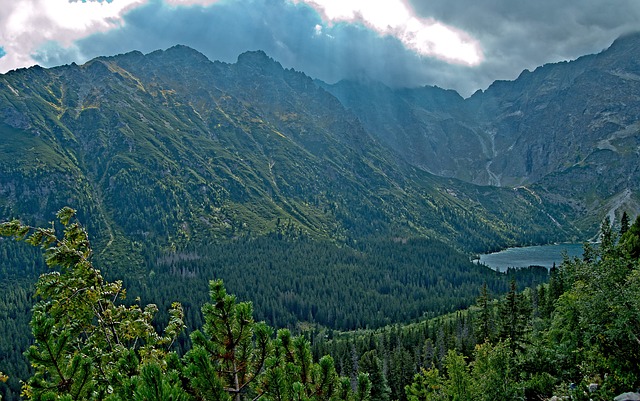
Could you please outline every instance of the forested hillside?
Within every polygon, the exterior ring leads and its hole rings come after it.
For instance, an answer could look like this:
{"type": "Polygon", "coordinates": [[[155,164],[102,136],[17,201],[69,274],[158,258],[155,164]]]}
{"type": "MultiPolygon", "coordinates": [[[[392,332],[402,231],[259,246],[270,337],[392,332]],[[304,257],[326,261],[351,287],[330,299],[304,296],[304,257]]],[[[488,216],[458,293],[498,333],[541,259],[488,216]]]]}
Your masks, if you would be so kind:
{"type": "Polygon", "coordinates": [[[331,95],[302,73],[285,69],[260,51],[242,54],[235,65],[209,61],[193,49],[180,46],[146,55],[136,52],[93,60],[82,66],[72,65],[46,69],[35,67],[0,75],[0,129],[4,140],[0,155],[0,216],[30,218],[42,225],[59,209],[68,204],[84,212],[92,234],[106,245],[105,253],[138,241],[164,248],[213,239],[225,240],[275,231],[280,220],[313,237],[344,241],[373,237],[427,236],[466,251],[482,251],[514,243],[545,242],[579,235],[552,201],[548,204],[526,191],[499,190],[436,177],[398,161],[365,130],[358,120],[331,95]]]}
{"type": "MultiPolygon", "coordinates": [[[[570,224],[561,206],[541,200],[528,191],[475,186],[456,180],[439,178],[400,161],[381,145],[339,101],[303,73],[285,69],[262,52],[243,53],[235,64],[212,62],[191,48],[180,46],[146,55],[136,52],[48,69],[34,67],[0,75],[0,221],[16,218],[35,226],[47,225],[57,211],[68,204],[78,210],[78,218],[86,223],[97,250],[93,262],[109,280],[123,279],[133,299],[161,304],[158,321],[168,321],[167,308],[174,299],[184,304],[185,321],[191,330],[203,324],[199,309],[206,298],[208,280],[222,278],[234,294],[254,303],[258,318],[278,327],[295,327],[301,323],[344,329],[375,327],[451,311],[471,304],[484,281],[497,293],[508,290],[506,278],[469,262],[469,254],[513,245],[579,239],[585,235],[570,224]]],[[[33,300],[33,282],[45,269],[33,252],[10,241],[0,241],[0,286],[10,289],[2,294],[6,317],[0,323],[5,338],[1,362],[10,364],[12,377],[24,377],[28,369],[20,353],[33,340],[27,335],[28,309],[33,300]]],[[[180,347],[189,346],[186,335],[177,339],[180,347]]]]}
{"type": "MultiPolygon", "coordinates": [[[[597,250],[587,245],[582,259],[565,260],[559,268],[552,269],[550,282],[518,293],[514,279],[506,296],[493,300],[485,284],[474,308],[412,325],[338,335],[325,331],[308,331],[305,336],[293,338],[288,330],[273,331],[267,324],[254,322],[252,306],[228,295],[220,279],[209,283],[211,302],[201,307],[205,322],[191,336],[191,344],[179,354],[172,350],[184,327],[184,308],[178,303],[171,304],[163,333],[151,325],[159,307],[152,304],[142,307],[138,301],[128,306],[122,302],[126,292],[121,281],[107,281],[91,262],[93,252],[86,231],[75,220],[73,209],[65,208],[57,214],[64,232],[58,235],[55,228],[32,228],[16,220],[0,225],[0,235],[14,237],[44,248],[46,264],[53,270],[41,276],[37,284],[38,302],[34,304],[31,326],[35,342],[26,353],[34,372],[22,387],[22,395],[30,399],[110,399],[250,400],[257,397],[267,400],[444,400],[469,398],[486,400],[543,399],[556,395],[582,399],[610,400],[616,394],[636,388],[640,383],[639,359],[640,283],[640,216],[630,227],[625,213],[618,235],[607,220],[603,221],[601,243],[597,250]]],[[[0,372],[4,397],[14,399],[17,390],[16,380],[0,372]]]]}
{"type": "MultiPolygon", "coordinates": [[[[453,311],[473,303],[483,281],[495,293],[507,292],[509,278],[516,277],[522,285],[534,285],[547,279],[546,269],[531,269],[501,274],[470,262],[467,256],[456,252],[442,242],[424,239],[381,241],[338,247],[334,243],[319,241],[284,229],[275,234],[257,238],[246,238],[230,243],[209,243],[200,249],[188,249],[166,255],[145,253],[145,265],[137,267],[135,258],[126,259],[131,268],[123,270],[102,262],[98,265],[101,251],[97,249],[92,259],[108,279],[122,279],[129,295],[129,303],[134,299],[159,305],[154,323],[161,326],[170,320],[169,309],[174,301],[181,302],[186,334],[177,337],[174,348],[182,352],[190,347],[189,333],[204,323],[200,308],[208,299],[208,281],[214,279],[223,279],[230,290],[241,298],[253,301],[256,318],[276,327],[288,327],[296,331],[311,327],[347,330],[366,327],[373,328],[393,323],[412,321],[453,311]]],[[[33,276],[46,271],[39,253],[21,243],[0,239],[0,246],[7,258],[21,262],[24,271],[4,271],[0,281],[3,287],[4,318],[0,320],[1,343],[0,366],[15,379],[28,376],[28,366],[21,354],[33,340],[28,334],[29,311],[33,302],[33,276]]],[[[12,381],[15,391],[17,379],[12,381]]]]}
{"type": "MultiPolygon", "coordinates": [[[[370,135],[339,101],[302,73],[285,69],[260,51],[243,54],[235,65],[209,61],[193,49],[180,46],[146,55],[136,52],[93,60],[82,66],[72,65],[48,69],[36,67],[0,75],[0,148],[0,215],[42,226],[64,205],[76,207],[101,250],[95,260],[108,277],[123,277],[140,297],[152,298],[151,292],[177,295],[183,302],[192,296],[188,289],[216,276],[226,279],[236,293],[261,305],[258,314],[279,327],[308,320],[337,328],[365,327],[412,319],[423,313],[440,313],[469,303],[479,282],[491,281],[491,273],[468,263],[469,254],[518,244],[541,243],[584,237],[566,219],[563,209],[542,201],[529,191],[472,186],[456,180],[438,178],[398,161],[370,135]],[[320,279],[339,283],[335,291],[327,294],[314,288],[320,279]],[[367,299],[370,310],[355,311],[354,299],[367,299]],[[398,307],[403,299],[407,310],[398,307]]],[[[14,244],[2,243],[1,271],[5,279],[36,279],[22,265],[26,259],[14,244]]]]}
{"type": "Polygon", "coordinates": [[[484,286],[474,306],[469,309],[411,325],[393,325],[380,330],[343,333],[329,340],[323,334],[313,337],[314,355],[332,354],[341,375],[367,372],[373,380],[371,400],[435,400],[474,399],[491,401],[520,399],[535,400],[550,399],[553,395],[579,400],[612,400],[617,394],[635,391],[640,384],[640,301],[640,217],[630,226],[626,213],[617,231],[606,218],[603,223],[600,247],[594,248],[587,244],[582,258],[567,259],[559,266],[551,270],[549,283],[518,292],[513,284],[506,296],[496,297],[484,286]]]}
{"type": "Polygon", "coordinates": [[[366,375],[360,375],[353,390],[349,378],[340,378],[329,355],[313,362],[309,342],[301,337],[293,338],[288,330],[273,331],[269,326],[254,321],[251,303],[237,302],[235,297],[227,294],[221,280],[212,280],[209,285],[210,301],[202,306],[205,323],[191,334],[192,347],[181,356],[172,347],[184,329],[183,308],[179,303],[173,303],[168,311],[170,317],[161,333],[151,325],[158,309],[156,305],[123,304],[126,292],[121,281],[109,282],[91,263],[93,253],[86,230],[74,219],[75,211],[66,207],[57,214],[64,233],[58,234],[54,228],[33,228],[14,220],[0,225],[0,235],[13,237],[43,248],[47,265],[54,270],[40,276],[35,288],[39,297],[33,308],[31,327],[35,341],[25,353],[31,363],[32,374],[18,390],[17,385],[16,372],[0,373],[1,382],[9,381],[9,386],[2,385],[2,398],[15,399],[18,391],[27,399],[44,400],[241,400],[255,399],[368,400],[371,383],[366,375]]]}

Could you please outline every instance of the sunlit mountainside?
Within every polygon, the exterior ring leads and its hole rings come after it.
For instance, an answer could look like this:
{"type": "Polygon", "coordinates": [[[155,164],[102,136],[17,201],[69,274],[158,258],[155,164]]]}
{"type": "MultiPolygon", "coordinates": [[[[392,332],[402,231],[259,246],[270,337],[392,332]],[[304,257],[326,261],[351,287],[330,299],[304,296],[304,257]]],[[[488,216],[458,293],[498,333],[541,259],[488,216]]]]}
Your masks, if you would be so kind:
{"type": "Polygon", "coordinates": [[[308,235],[342,241],[371,237],[430,236],[463,250],[480,251],[510,244],[564,239],[578,234],[566,221],[562,213],[530,191],[475,186],[456,180],[438,178],[399,160],[364,128],[359,119],[305,74],[285,69],[261,52],[242,54],[236,64],[213,63],[192,49],[180,46],[146,55],[135,53],[94,60],[82,66],[72,65],[47,70],[36,67],[2,75],[3,157],[2,214],[8,216],[31,216],[44,222],[66,202],[86,213],[98,238],[122,237],[134,241],[150,239],[166,244],[187,242],[193,239],[232,238],[245,233],[264,234],[275,230],[278,220],[286,221],[308,235]]]}

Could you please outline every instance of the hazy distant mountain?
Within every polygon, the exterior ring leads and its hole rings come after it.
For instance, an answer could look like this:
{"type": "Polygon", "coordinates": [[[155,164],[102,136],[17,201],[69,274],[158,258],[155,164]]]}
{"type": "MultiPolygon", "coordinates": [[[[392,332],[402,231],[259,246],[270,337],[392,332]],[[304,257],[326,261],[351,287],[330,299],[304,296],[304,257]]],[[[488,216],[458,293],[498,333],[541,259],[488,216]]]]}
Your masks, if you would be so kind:
{"type": "Polygon", "coordinates": [[[496,81],[485,91],[479,91],[467,99],[463,99],[454,92],[432,87],[412,89],[391,89],[380,84],[342,81],[334,85],[323,85],[360,119],[369,132],[398,152],[403,159],[418,167],[438,175],[458,178],[472,183],[513,187],[525,185],[540,195],[560,203],[586,227],[593,225],[604,214],[623,210],[640,211],[640,61],[640,33],[617,39],[610,48],[597,55],[584,56],[574,61],[545,65],[532,72],[524,71],[516,81],[496,81]]]}

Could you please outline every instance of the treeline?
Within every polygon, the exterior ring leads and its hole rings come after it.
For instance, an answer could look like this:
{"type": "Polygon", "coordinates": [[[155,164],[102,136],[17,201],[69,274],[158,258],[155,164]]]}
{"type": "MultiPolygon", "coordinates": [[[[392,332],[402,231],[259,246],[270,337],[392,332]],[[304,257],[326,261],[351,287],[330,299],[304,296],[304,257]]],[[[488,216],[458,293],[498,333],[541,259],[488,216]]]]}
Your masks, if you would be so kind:
{"type": "Polygon", "coordinates": [[[339,334],[325,331],[308,332],[308,337],[312,340],[314,355],[332,354],[341,375],[350,376],[365,372],[379,380],[372,380],[371,399],[409,401],[471,399],[478,400],[548,399],[554,395],[571,397],[575,400],[610,400],[618,394],[638,389],[640,381],[640,216],[631,227],[625,213],[617,233],[606,219],[602,226],[601,245],[596,249],[586,244],[583,258],[566,259],[559,267],[551,269],[550,282],[518,293],[514,281],[505,297],[493,298],[485,285],[475,305],[467,310],[410,325],[387,327],[383,329],[339,334]]]}

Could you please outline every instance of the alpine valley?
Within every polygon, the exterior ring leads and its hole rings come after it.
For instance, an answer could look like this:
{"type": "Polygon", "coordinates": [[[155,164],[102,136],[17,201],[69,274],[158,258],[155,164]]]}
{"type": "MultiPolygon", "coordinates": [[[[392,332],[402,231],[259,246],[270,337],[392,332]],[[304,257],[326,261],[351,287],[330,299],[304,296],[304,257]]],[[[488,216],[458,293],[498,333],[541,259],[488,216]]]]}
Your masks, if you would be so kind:
{"type": "MultiPolygon", "coordinates": [[[[509,291],[509,278],[470,262],[472,254],[515,246],[595,239],[604,216],[616,222],[624,211],[635,217],[640,211],[640,34],[622,37],[601,53],[524,72],[514,81],[500,81],[464,100],[456,92],[435,87],[393,88],[371,81],[343,81],[330,85],[286,68],[260,50],[241,54],[234,65],[210,60],[195,50],[181,45],[147,54],[135,52],[47,69],[35,66],[0,75],[0,221],[16,218],[31,225],[47,225],[64,206],[73,207],[91,235],[94,262],[108,278],[123,278],[131,296],[158,303],[162,311],[174,300],[182,302],[189,327],[203,323],[198,309],[207,298],[208,280],[221,277],[230,292],[255,304],[256,317],[278,327],[295,327],[305,323],[333,329],[373,328],[451,312],[473,304],[484,282],[494,294],[509,291]]],[[[9,339],[16,332],[27,333],[33,281],[46,268],[33,248],[0,238],[0,335],[9,339]]],[[[0,343],[0,366],[12,366],[19,377],[28,371],[20,352],[30,340],[27,335],[0,343]]],[[[522,287],[547,280],[547,270],[532,269],[513,273],[522,287]]]]}

